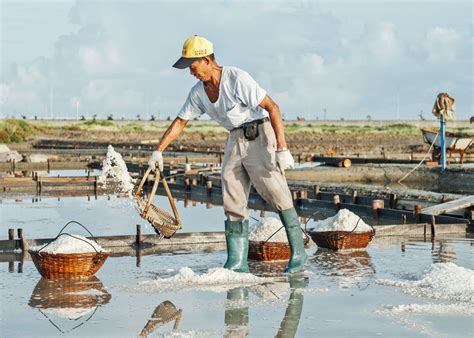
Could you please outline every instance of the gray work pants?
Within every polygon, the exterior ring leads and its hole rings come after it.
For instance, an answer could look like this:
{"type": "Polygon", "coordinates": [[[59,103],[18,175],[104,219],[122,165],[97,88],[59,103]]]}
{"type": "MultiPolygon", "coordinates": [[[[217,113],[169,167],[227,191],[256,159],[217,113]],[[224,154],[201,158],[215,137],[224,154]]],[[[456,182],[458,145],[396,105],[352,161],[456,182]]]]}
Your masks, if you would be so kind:
{"type": "Polygon", "coordinates": [[[242,128],[230,131],[225,148],[222,172],[222,185],[224,210],[228,220],[233,221],[240,221],[247,218],[249,213],[247,206],[251,184],[253,184],[256,190],[265,201],[277,210],[285,210],[293,207],[291,195],[285,177],[278,168],[275,161],[276,141],[275,134],[270,122],[264,122],[258,126],[260,135],[253,141],[249,141],[244,137],[242,128]]]}

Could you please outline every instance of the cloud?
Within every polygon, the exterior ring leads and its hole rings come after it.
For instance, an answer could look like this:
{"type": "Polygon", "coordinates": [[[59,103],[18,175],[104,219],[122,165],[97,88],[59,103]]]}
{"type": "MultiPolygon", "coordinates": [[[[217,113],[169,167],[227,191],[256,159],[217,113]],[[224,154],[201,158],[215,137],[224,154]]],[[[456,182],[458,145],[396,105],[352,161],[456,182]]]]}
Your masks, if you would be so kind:
{"type": "Polygon", "coordinates": [[[427,32],[425,40],[423,44],[427,54],[428,61],[437,64],[449,64],[455,62],[457,58],[458,50],[461,40],[460,34],[454,28],[438,27],[434,27],[427,32]]]}
{"type": "Polygon", "coordinates": [[[421,17],[415,12],[406,11],[407,4],[393,5],[401,12],[388,15],[383,5],[359,4],[354,14],[344,6],[339,8],[326,3],[300,2],[281,3],[271,2],[253,3],[249,12],[249,2],[215,1],[210,7],[202,3],[144,2],[137,4],[126,2],[94,2],[77,0],[68,15],[77,28],[73,31],[59,34],[52,57],[33,58],[31,62],[15,64],[1,79],[1,114],[44,112],[47,116],[51,92],[55,116],[76,117],[76,102],[80,101],[80,114],[97,114],[100,118],[110,114],[133,117],[140,113],[144,116],[147,105],[151,115],[160,111],[162,117],[176,115],[194,81],[187,72],[172,69],[171,65],[178,58],[183,40],[192,34],[201,34],[213,41],[219,63],[243,68],[253,75],[276,100],[289,118],[300,116],[322,118],[324,109],[334,118],[355,118],[369,114],[381,118],[391,118],[396,109],[397,90],[401,97],[401,116],[408,118],[423,109],[427,111],[438,92],[447,91],[456,97],[459,113],[474,109],[472,101],[472,34],[468,15],[464,17],[465,10],[450,11],[450,17],[460,17],[459,22],[440,25],[432,22],[430,13],[437,13],[436,4],[418,4],[425,14],[421,17]],[[406,22],[416,22],[417,31],[412,33],[406,22]]]}

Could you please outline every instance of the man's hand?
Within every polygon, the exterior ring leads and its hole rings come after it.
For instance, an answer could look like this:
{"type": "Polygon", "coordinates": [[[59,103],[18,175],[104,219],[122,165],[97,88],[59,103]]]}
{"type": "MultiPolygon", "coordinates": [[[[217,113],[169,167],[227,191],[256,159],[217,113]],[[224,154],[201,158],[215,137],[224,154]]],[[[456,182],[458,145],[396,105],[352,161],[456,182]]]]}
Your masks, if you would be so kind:
{"type": "Polygon", "coordinates": [[[152,169],[152,170],[156,170],[156,165],[158,162],[158,168],[162,173],[164,167],[163,160],[162,152],[160,151],[153,151],[153,152],[148,162],[149,167],[153,168],[152,169]]]}
{"type": "Polygon", "coordinates": [[[276,162],[282,173],[283,174],[286,169],[293,169],[295,163],[293,157],[288,149],[284,149],[282,150],[277,150],[276,153],[276,162]]]}

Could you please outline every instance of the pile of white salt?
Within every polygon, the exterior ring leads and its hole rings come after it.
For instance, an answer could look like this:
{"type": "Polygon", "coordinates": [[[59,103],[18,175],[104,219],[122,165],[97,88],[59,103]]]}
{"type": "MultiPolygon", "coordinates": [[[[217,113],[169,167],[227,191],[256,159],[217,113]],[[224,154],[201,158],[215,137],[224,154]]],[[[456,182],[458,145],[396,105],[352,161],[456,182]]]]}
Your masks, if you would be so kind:
{"type": "Polygon", "coordinates": [[[267,217],[269,218],[264,218],[259,222],[250,227],[249,240],[254,241],[267,241],[269,238],[269,242],[280,242],[287,243],[288,241],[284,227],[282,223],[279,219],[271,217],[267,217]]]}
{"type": "Polygon", "coordinates": [[[121,154],[115,151],[112,145],[109,145],[106,157],[103,161],[102,166],[102,173],[98,178],[98,182],[106,186],[108,177],[109,178],[118,183],[118,191],[116,192],[127,194],[131,196],[134,186],[134,180],[130,176],[125,162],[123,159],[121,154]]]}
{"type": "Polygon", "coordinates": [[[158,292],[186,289],[200,289],[218,293],[241,286],[248,286],[273,282],[273,278],[267,277],[259,277],[249,273],[241,273],[222,268],[215,268],[209,269],[207,273],[198,274],[188,267],[182,267],[176,275],[168,278],[158,278],[154,280],[140,282],[138,285],[132,288],[133,291],[158,292]]]}
{"type": "Polygon", "coordinates": [[[52,242],[44,247],[43,245],[29,248],[35,252],[43,248],[41,252],[52,254],[62,254],[83,253],[87,253],[104,252],[105,250],[97,243],[82,236],[74,234],[68,235],[60,235],[57,239],[52,242]]]}
{"type": "Polygon", "coordinates": [[[314,227],[309,230],[318,232],[335,231],[352,231],[358,233],[363,232],[367,232],[372,231],[372,227],[364,222],[359,216],[353,213],[347,209],[341,209],[335,216],[331,217],[315,222],[314,227]]]}

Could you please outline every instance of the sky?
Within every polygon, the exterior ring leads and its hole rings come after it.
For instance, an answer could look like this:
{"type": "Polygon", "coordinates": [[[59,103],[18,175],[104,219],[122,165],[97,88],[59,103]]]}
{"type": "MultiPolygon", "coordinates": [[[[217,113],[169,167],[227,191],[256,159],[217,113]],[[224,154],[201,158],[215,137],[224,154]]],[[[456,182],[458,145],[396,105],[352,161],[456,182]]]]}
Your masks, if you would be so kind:
{"type": "Polygon", "coordinates": [[[369,115],[374,119],[435,119],[431,112],[437,93],[446,92],[456,99],[456,119],[466,119],[474,115],[473,82],[473,40],[474,18],[472,1],[353,1],[345,0],[323,1],[113,1],[65,1],[0,0],[0,117],[77,118],[81,116],[103,118],[112,115],[114,119],[156,118],[175,118],[195,80],[187,70],[178,70],[170,67],[179,57],[184,40],[194,34],[202,35],[213,42],[217,60],[220,65],[238,67],[248,71],[279,105],[286,119],[366,119],[369,115]]]}

